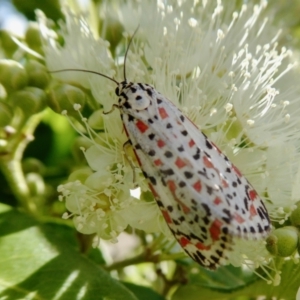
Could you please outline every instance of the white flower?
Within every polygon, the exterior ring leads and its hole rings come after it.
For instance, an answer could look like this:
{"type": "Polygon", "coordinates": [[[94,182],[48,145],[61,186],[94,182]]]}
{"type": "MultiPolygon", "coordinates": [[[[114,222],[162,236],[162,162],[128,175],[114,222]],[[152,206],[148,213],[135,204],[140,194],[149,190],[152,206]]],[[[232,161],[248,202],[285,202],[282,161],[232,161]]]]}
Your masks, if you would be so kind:
{"type": "MultiPolygon", "coordinates": [[[[299,199],[299,173],[300,109],[299,100],[300,90],[292,51],[278,47],[279,32],[270,25],[270,21],[261,17],[266,5],[266,0],[255,6],[243,5],[240,11],[235,12],[232,4],[223,5],[221,1],[205,1],[201,4],[196,1],[192,5],[190,1],[171,1],[169,5],[162,1],[142,1],[138,7],[132,0],[118,7],[116,14],[127,32],[132,33],[140,23],[138,36],[143,42],[137,46],[135,39],[126,60],[126,76],[128,80],[149,83],[179,107],[223,150],[255,187],[267,206],[273,221],[285,221],[299,199]]],[[[77,216],[75,220],[79,231],[85,226],[89,232],[93,230],[103,238],[102,229],[111,237],[125,228],[127,224],[146,231],[148,224],[157,224],[150,229],[166,232],[159,224],[161,218],[152,201],[132,200],[127,192],[132,186],[130,164],[124,158],[123,145],[126,140],[117,111],[104,116],[99,124],[91,117],[87,123],[98,128],[104,125],[105,133],[95,134],[87,128],[93,144],[85,153],[90,168],[95,172],[82,184],[80,197],[69,189],[69,193],[66,197],[68,209],[77,216]],[[107,195],[106,190],[111,190],[118,202],[105,210],[101,207],[103,199],[99,196],[114,198],[107,195]],[[110,216],[110,222],[102,223],[96,219],[101,218],[104,211],[110,216]],[[105,169],[111,182],[100,179],[105,169]],[[94,211],[93,215],[82,211],[94,211]],[[120,181],[116,175],[123,177],[120,181]]],[[[67,24],[62,32],[65,42],[64,47],[57,46],[48,35],[44,20],[40,15],[40,24],[48,40],[45,47],[47,65],[50,70],[74,67],[97,71],[121,81],[123,71],[111,58],[107,42],[95,39],[82,17],[76,17],[66,10],[67,24]]],[[[73,81],[89,89],[104,111],[109,111],[117,100],[113,93],[113,83],[107,79],[80,72],[60,73],[60,78],[73,81]]],[[[269,261],[269,256],[265,250],[255,257],[248,241],[240,241],[236,246],[236,252],[229,256],[229,261],[237,266],[250,261],[255,267],[269,261]]],[[[264,249],[264,241],[251,241],[257,249],[264,249]]],[[[147,188],[144,181],[140,176],[136,180],[144,192],[147,188]]],[[[134,156],[129,149],[125,156],[134,162],[134,156]]]]}

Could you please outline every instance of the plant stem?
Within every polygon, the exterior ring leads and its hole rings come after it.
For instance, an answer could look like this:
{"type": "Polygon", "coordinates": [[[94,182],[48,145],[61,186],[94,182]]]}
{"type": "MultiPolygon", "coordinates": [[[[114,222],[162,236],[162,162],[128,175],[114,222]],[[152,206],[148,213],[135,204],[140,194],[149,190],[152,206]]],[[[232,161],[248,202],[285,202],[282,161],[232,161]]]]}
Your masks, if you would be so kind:
{"type": "Polygon", "coordinates": [[[42,113],[31,116],[24,124],[20,124],[20,128],[14,133],[7,137],[7,146],[1,148],[0,157],[0,169],[5,177],[9,185],[11,190],[14,194],[20,205],[29,213],[36,216],[37,214],[37,208],[36,204],[31,196],[22,167],[21,161],[23,156],[23,153],[28,143],[32,140],[32,136],[35,129],[39,123],[42,115],[42,113]]]}
{"type": "Polygon", "coordinates": [[[114,263],[109,266],[106,266],[104,267],[107,271],[118,270],[130,265],[135,265],[141,263],[147,262],[146,257],[147,256],[145,252],[132,258],[126,259],[122,261],[114,263]]]}
{"type": "Polygon", "coordinates": [[[35,215],[36,213],[36,207],[35,203],[30,200],[30,193],[25,179],[20,161],[12,159],[13,160],[1,160],[0,165],[1,170],[5,177],[10,187],[11,191],[13,191],[14,195],[19,202],[22,207],[28,212],[35,215]]]}
{"type": "Polygon", "coordinates": [[[136,265],[142,263],[150,262],[153,263],[157,263],[163,261],[181,259],[185,257],[186,257],[184,253],[164,254],[151,254],[149,250],[149,249],[134,257],[118,262],[117,262],[105,267],[106,271],[118,270],[131,265],[136,265]]]}

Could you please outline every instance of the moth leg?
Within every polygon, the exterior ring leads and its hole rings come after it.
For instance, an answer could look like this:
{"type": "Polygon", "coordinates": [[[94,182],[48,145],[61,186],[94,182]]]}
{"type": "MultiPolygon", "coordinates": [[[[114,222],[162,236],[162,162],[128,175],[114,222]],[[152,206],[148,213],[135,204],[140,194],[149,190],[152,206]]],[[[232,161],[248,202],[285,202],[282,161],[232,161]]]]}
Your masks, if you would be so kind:
{"type": "Polygon", "coordinates": [[[128,153],[126,149],[130,146],[132,146],[132,144],[130,140],[127,140],[123,145],[123,149],[125,153],[125,157],[127,161],[132,169],[133,173],[133,183],[135,188],[137,188],[136,179],[136,170],[135,170],[136,168],[133,163],[129,158],[129,155],[126,154],[128,153]]]}
{"type": "Polygon", "coordinates": [[[103,112],[104,115],[111,114],[109,113],[113,112],[115,108],[119,109],[120,108],[118,104],[113,104],[111,109],[109,111],[105,112],[103,112]]]}

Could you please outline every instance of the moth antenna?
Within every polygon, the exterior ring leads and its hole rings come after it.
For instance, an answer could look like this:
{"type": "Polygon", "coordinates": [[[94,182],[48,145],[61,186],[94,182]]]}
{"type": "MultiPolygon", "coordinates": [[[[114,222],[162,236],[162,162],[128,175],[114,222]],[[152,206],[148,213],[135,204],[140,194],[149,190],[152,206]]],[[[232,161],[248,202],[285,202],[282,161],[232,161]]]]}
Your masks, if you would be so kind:
{"type": "Polygon", "coordinates": [[[140,26],[139,24],[138,26],[135,30],[129,41],[125,54],[124,59],[124,66],[123,73],[124,71],[123,77],[124,75],[124,80],[127,81],[126,74],[126,67],[127,55],[131,44],[133,39],[137,32],[140,26]]]}
{"type": "Polygon", "coordinates": [[[106,75],[99,72],[89,70],[79,69],[60,69],[62,70],[49,71],[49,73],[56,73],[68,71],[76,71],[90,73],[98,75],[106,78],[112,81],[118,85],[119,83],[119,82],[112,78],[106,75]]]}

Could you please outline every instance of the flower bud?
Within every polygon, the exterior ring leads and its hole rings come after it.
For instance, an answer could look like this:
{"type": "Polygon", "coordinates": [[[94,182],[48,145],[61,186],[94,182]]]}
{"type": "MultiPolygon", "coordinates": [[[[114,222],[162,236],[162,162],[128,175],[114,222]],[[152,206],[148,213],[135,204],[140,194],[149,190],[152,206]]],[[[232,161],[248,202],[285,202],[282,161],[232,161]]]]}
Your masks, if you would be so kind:
{"type": "Polygon", "coordinates": [[[45,167],[43,163],[39,160],[35,158],[30,158],[23,159],[22,166],[24,173],[33,173],[44,174],[45,172],[45,167]]]}
{"type": "Polygon", "coordinates": [[[0,62],[0,81],[8,93],[12,91],[21,89],[28,85],[28,77],[26,72],[23,66],[19,63],[15,61],[11,60],[1,59],[0,62]]]}
{"type": "Polygon", "coordinates": [[[76,137],[72,146],[71,149],[72,154],[75,159],[75,160],[78,164],[82,163],[81,164],[86,162],[85,156],[82,150],[81,150],[82,148],[87,149],[92,145],[91,141],[84,137],[78,136],[80,137],[76,137]]]}
{"type": "Polygon", "coordinates": [[[12,40],[11,35],[8,31],[4,30],[0,30],[0,40],[1,48],[4,49],[5,53],[7,57],[11,57],[18,47],[16,43],[12,40]]]}
{"type": "Polygon", "coordinates": [[[233,121],[227,122],[223,129],[226,134],[226,138],[229,140],[237,138],[237,137],[243,131],[243,127],[239,120],[235,119],[235,121],[233,121]]]}
{"type": "MultiPolygon", "coordinates": [[[[123,38],[123,34],[122,36],[123,29],[121,24],[117,18],[111,17],[113,18],[109,18],[110,20],[108,21],[109,23],[107,27],[105,39],[108,41],[110,41],[110,48],[113,54],[118,45],[120,45],[120,42],[123,38]]],[[[107,20],[104,21],[107,22],[107,20]]]]}
{"type": "Polygon", "coordinates": [[[4,127],[10,124],[12,119],[14,115],[13,110],[6,102],[0,100],[0,128],[3,127],[4,127]]]}
{"type": "Polygon", "coordinates": [[[294,227],[290,226],[286,226],[286,227],[275,229],[272,233],[267,239],[266,241],[267,243],[266,247],[269,252],[274,255],[282,257],[287,257],[293,254],[297,248],[298,242],[298,230],[294,227]]]}
{"type": "Polygon", "coordinates": [[[47,100],[46,101],[47,96],[46,94],[43,90],[33,87],[26,87],[26,88],[20,91],[15,92],[9,96],[8,101],[13,107],[16,106],[20,108],[25,116],[28,117],[32,115],[40,112],[44,109],[45,109],[47,105],[46,106],[47,100]]]}
{"type": "Polygon", "coordinates": [[[40,35],[40,31],[38,23],[34,22],[29,22],[29,24],[25,34],[25,40],[28,46],[35,51],[39,53],[43,53],[42,47],[42,43],[40,35]]]}
{"type": "Polygon", "coordinates": [[[93,174],[92,170],[88,167],[83,167],[85,168],[78,169],[72,172],[69,177],[68,180],[69,182],[78,180],[82,183],[84,183],[89,176],[93,174]]]}
{"type": "Polygon", "coordinates": [[[5,100],[7,97],[7,93],[3,85],[0,83],[0,100],[5,100]]]}
{"type": "Polygon", "coordinates": [[[30,191],[31,196],[33,197],[43,195],[45,192],[45,184],[43,179],[42,176],[36,173],[30,173],[26,174],[26,181],[30,191]]]}
{"type": "Polygon", "coordinates": [[[154,200],[154,196],[153,196],[152,192],[148,191],[143,191],[142,193],[141,191],[140,199],[146,202],[152,202],[154,200]]]}
{"type": "Polygon", "coordinates": [[[296,205],[297,205],[296,209],[292,211],[290,218],[291,223],[295,226],[300,226],[300,202],[297,202],[296,205]]]}
{"type": "Polygon", "coordinates": [[[103,110],[101,109],[102,110],[97,110],[92,113],[88,119],[88,123],[91,127],[91,128],[100,130],[104,128],[103,114],[103,110]]]}
{"type": "Polygon", "coordinates": [[[47,86],[50,80],[50,76],[45,66],[38,62],[34,60],[30,60],[26,63],[25,68],[27,72],[29,81],[28,85],[36,87],[43,89],[47,86]]]}
{"type": "Polygon", "coordinates": [[[74,109],[74,104],[79,104],[83,107],[86,101],[86,96],[84,92],[80,89],[71,85],[67,84],[58,84],[49,90],[49,100],[48,104],[51,109],[60,114],[61,112],[65,110],[67,111],[69,115],[77,116],[78,114],[74,109]]]}

